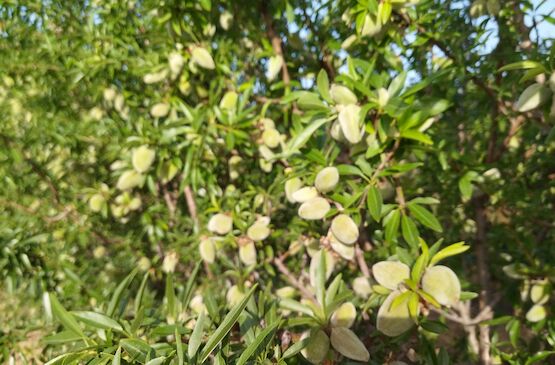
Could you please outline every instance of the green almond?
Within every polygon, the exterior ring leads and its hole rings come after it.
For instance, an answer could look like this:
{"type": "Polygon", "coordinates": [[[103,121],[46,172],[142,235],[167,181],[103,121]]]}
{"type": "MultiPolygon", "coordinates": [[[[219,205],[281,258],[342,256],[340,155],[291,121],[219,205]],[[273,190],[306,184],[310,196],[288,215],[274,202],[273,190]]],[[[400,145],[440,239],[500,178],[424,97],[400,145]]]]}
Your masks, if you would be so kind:
{"type": "Polygon", "coordinates": [[[356,224],[349,216],[344,214],[340,214],[333,219],[331,225],[331,230],[334,236],[340,241],[345,244],[350,245],[354,244],[358,240],[359,234],[359,230],[356,224]]]}
{"type": "Polygon", "coordinates": [[[219,234],[224,235],[228,233],[232,230],[232,224],[233,222],[231,217],[225,214],[219,213],[212,216],[209,221],[208,226],[208,230],[219,234]]]}
{"type": "Polygon", "coordinates": [[[144,181],[144,176],[134,170],[128,170],[124,172],[119,178],[117,184],[117,188],[122,191],[129,190],[137,186],[142,185],[144,181]]]}
{"type": "Polygon", "coordinates": [[[199,250],[202,260],[210,264],[215,262],[215,246],[214,242],[212,238],[203,238],[200,243],[199,246],[199,250]]]}
{"type": "Polygon", "coordinates": [[[336,104],[344,105],[355,104],[357,103],[357,98],[355,94],[348,88],[344,86],[336,84],[332,84],[330,88],[330,95],[336,104]]]}
{"type": "Polygon", "coordinates": [[[267,238],[270,234],[270,230],[267,224],[264,224],[264,222],[256,221],[253,225],[249,227],[247,231],[247,235],[251,240],[256,241],[261,241],[267,238]]]}
{"type": "Polygon", "coordinates": [[[382,261],[377,263],[372,266],[372,273],[376,281],[382,286],[386,288],[391,290],[395,290],[405,279],[409,279],[410,275],[410,268],[406,265],[398,261],[382,261]]]}
{"type": "Polygon", "coordinates": [[[549,293],[547,283],[537,283],[532,286],[530,292],[530,298],[534,304],[545,304],[549,299],[549,293]]]}
{"type": "Polygon", "coordinates": [[[534,83],[525,89],[520,96],[515,106],[515,109],[520,112],[526,112],[532,110],[541,106],[544,102],[548,100],[551,94],[550,90],[542,84],[538,83],[534,83]]]}
{"type": "Polygon", "coordinates": [[[233,307],[242,301],[242,300],[245,296],[245,293],[239,289],[240,288],[236,285],[232,285],[234,286],[230,287],[226,295],[226,296],[228,307],[232,308],[233,307]]]}
{"type": "Polygon", "coordinates": [[[359,121],[360,117],[360,112],[361,108],[355,104],[351,104],[344,107],[340,109],[338,116],[338,120],[340,124],[342,132],[346,140],[353,144],[355,144],[361,141],[363,135],[359,121]]]}
{"type": "Polygon", "coordinates": [[[254,242],[250,242],[248,243],[240,246],[239,249],[239,255],[240,259],[246,266],[250,266],[256,264],[257,260],[257,256],[256,249],[254,242]]]}
{"type": "Polygon", "coordinates": [[[298,215],[302,218],[308,220],[316,220],[323,219],[331,208],[330,205],[326,199],[320,197],[316,197],[305,202],[299,207],[298,211],[298,215]]]}
{"type": "Polygon", "coordinates": [[[327,237],[329,237],[330,245],[335,252],[337,253],[343,258],[347,260],[353,260],[355,256],[355,249],[354,245],[349,245],[345,244],[339,240],[332,233],[327,237]]]}
{"type": "Polygon", "coordinates": [[[228,110],[234,110],[238,99],[238,94],[233,91],[229,91],[224,94],[224,95],[221,100],[219,105],[221,109],[228,110]]]}
{"type": "Polygon", "coordinates": [[[204,48],[202,47],[194,47],[192,50],[191,55],[193,62],[199,66],[203,68],[211,70],[215,68],[215,64],[213,59],[209,52],[204,48]]]}
{"type": "Polygon", "coordinates": [[[152,106],[150,110],[150,114],[154,117],[156,118],[160,118],[164,117],[168,115],[170,109],[170,105],[166,103],[157,103],[152,106]]]}
{"type": "Polygon", "coordinates": [[[262,135],[262,139],[264,144],[270,148],[274,148],[278,147],[281,140],[281,136],[279,132],[275,129],[271,128],[265,130],[262,135]]]}
{"type": "Polygon", "coordinates": [[[306,202],[314,198],[318,197],[318,192],[316,188],[314,187],[304,187],[297,190],[293,193],[292,192],[292,197],[295,202],[302,203],[306,202]]]}
{"type": "Polygon", "coordinates": [[[350,302],[344,303],[338,308],[334,311],[331,317],[330,322],[332,326],[337,327],[341,327],[350,328],[353,324],[356,318],[357,312],[354,304],[350,302]]]}
{"type": "Polygon", "coordinates": [[[355,294],[363,298],[367,298],[373,293],[372,286],[370,282],[369,278],[362,276],[354,279],[352,285],[353,290],[355,294]]]}
{"type": "Polygon", "coordinates": [[[181,71],[184,65],[185,61],[184,57],[179,53],[177,52],[172,52],[168,57],[168,61],[169,67],[171,72],[174,77],[178,75],[181,71]]]}
{"type": "Polygon", "coordinates": [[[365,17],[363,25],[361,31],[361,35],[364,36],[372,37],[374,36],[380,32],[382,28],[382,26],[375,16],[367,14],[365,17]]]}
{"type": "Polygon", "coordinates": [[[535,304],[530,309],[526,314],[526,319],[530,322],[539,322],[545,319],[547,314],[545,307],[543,305],[535,304]]]}
{"type": "Polygon", "coordinates": [[[369,353],[366,347],[354,332],[347,328],[341,327],[337,327],[331,329],[331,343],[333,348],[344,356],[357,361],[365,362],[365,363],[369,361],[370,357],[369,353]]]}
{"type": "Polygon", "coordinates": [[[268,80],[271,81],[277,76],[282,68],[283,64],[283,59],[282,57],[278,55],[279,56],[274,56],[269,58],[268,63],[267,71],[266,75],[268,80]]]}
{"type": "Polygon", "coordinates": [[[398,290],[390,293],[378,311],[377,318],[377,329],[381,332],[390,337],[394,337],[402,334],[414,326],[414,322],[410,315],[408,305],[408,301],[406,300],[393,308],[392,303],[395,298],[402,294],[398,290]]]}
{"type": "Polygon", "coordinates": [[[145,145],[136,148],[133,152],[132,157],[132,164],[135,170],[140,173],[144,173],[149,169],[153,162],[156,154],[154,150],[150,149],[145,145]]]}
{"type": "Polygon", "coordinates": [[[295,177],[290,179],[285,182],[285,189],[286,197],[289,202],[294,203],[296,202],[294,198],[293,197],[293,193],[302,188],[302,182],[300,178],[295,177]]]}
{"type": "Polygon", "coordinates": [[[459,301],[461,290],[460,282],[457,276],[449,267],[438,265],[427,269],[422,278],[422,286],[423,290],[431,295],[441,304],[445,306],[451,306],[455,304],[459,301]]]}
{"type": "Polygon", "coordinates": [[[309,337],[308,343],[301,351],[301,353],[310,363],[315,364],[320,364],[325,358],[327,354],[329,349],[330,343],[329,339],[325,332],[321,330],[318,330],[311,335],[309,331],[305,332],[301,337],[301,341],[309,337]]]}
{"type": "Polygon", "coordinates": [[[337,168],[333,167],[326,167],[318,172],[316,176],[314,185],[319,192],[326,193],[332,191],[337,185],[339,181],[339,173],[337,168]]]}
{"type": "Polygon", "coordinates": [[[156,73],[150,73],[146,74],[143,76],[143,80],[146,84],[150,84],[157,83],[164,80],[167,76],[168,72],[165,69],[161,71],[156,73]]]}
{"type": "Polygon", "coordinates": [[[102,210],[105,205],[106,201],[106,200],[102,194],[97,193],[97,194],[92,195],[89,200],[89,205],[90,209],[94,212],[98,212],[102,210]]]}

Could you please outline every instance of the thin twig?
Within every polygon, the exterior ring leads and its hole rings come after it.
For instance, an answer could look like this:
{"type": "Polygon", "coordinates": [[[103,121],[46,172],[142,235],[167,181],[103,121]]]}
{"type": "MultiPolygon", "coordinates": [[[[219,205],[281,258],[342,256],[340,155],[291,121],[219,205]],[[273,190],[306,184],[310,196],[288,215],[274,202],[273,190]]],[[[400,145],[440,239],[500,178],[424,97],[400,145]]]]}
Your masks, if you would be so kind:
{"type": "Polygon", "coordinates": [[[291,273],[280,258],[276,257],[273,261],[275,265],[278,269],[286,278],[288,282],[299,290],[305,298],[310,300],[316,302],[314,295],[291,273]]]}

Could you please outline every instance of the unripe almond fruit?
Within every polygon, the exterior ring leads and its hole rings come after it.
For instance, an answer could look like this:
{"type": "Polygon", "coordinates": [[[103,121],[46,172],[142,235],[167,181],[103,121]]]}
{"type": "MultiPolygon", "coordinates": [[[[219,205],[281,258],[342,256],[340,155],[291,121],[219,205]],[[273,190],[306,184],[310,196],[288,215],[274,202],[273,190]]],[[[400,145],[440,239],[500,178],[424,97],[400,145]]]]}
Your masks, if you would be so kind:
{"type": "Polygon", "coordinates": [[[117,188],[122,191],[129,190],[133,188],[142,184],[144,180],[143,175],[133,170],[128,170],[124,172],[120,176],[117,183],[117,188]]]}
{"type": "Polygon", "coordinates": [[[293,193],[292,192],[292,197],[294,201],[299,203],[303,203],[314,198],[318,197],[318,192],[316,188],[314,187],[304,187],[297,190],[293,193]]]}
{"type": "Polygon", "coordinates": [[[357,98],[355,94],[348,88],[344,86],[336,84],[332,84],[330,88],[330,95],[336,104],[345,105],[356,104],[357,98]]]}
{"type": "Polygon", "coordinates": [[[354,144],[358,143],[362,138],[363,134],[361,130],[359,119],[360,119],[360,112],[361,108],[355,104],[351,104],[344,107],[339,111],[338,118],[344,137],[351,143],[354,144]]]}
{"type": "Polygon", "coordinates": [[[154,150],[150,149],[145,145],[136,148],[133,152],[132,157],[132,164],[135,170],[140,173],[146,172],[149,169],[153,162],[156,154],[154,150]]]}
{"type": "Polygon", "coordinates": [[[316,197],[305,202],[299,207],[298,211],[298,215],[302,218],[308,220],[316,220],[323,219],[331,208],[330,205],[326,199],[320,197],[316,197]]]}
{"type": "Polygon", "coordinates": [[[279,144],[281,140],[281,136],[279,132],[275,129],[273,128],[269,128],[264,131],[262,135],[262,139],[264,144],[270,148],[275,148],[280,145],[279,144]]]}
{"type": "Polygon", "coordinates": [[[515,109],[520,112],[524,112],[532,110],[542,105],[546,101],[548,100],[551,93],[549,89],[542,84],[538,83],[534,83],[525,89],[520,96],[515,106],[515,109]]]}
{"type": "Polygon", "coordinates": [[[215,68],[215,64],[213,59],[209,52],[204,48],[200,47],[194,47],[191,53],[192,61],[199,66],[203,68],[211,70],[215,68]]]}
{"type": "Polygon", "coordinates": [[[427,269],[422,278],[422,286],[423,290],[431,295],[441,304],[449,307],[457,303],[459,300],[461,292],[461,287],[460,282],[457,276],[449,267],[438,265],[427,269]]]}
{"type": "Polygon", "coordinates": [[[365,346],[356,335],[354,332],[347,328],[340,327],[336,327],[331,329],[331,343],[333,348],[344,356],[357,361],[368,362],[370,357],[369,353],[365,346]]]}
{"type": "Polygon", "coordinates": [[[221,109],[228,110],[234,110],[238,99],[238,94],[233,91],[229,91],[224,94],[224,95],[221,100],[219,105],[221,109]]]}
{"type": "Polygon", "coordinates": [[[228,233],[232,230],[232,224],[233,222],[231,217],[225,214],[219,213],[214,215],[213,215],[209,221],[208,226],[208,230],[219,234],[224,235],[228,233]]]}
{"type": "Polygon", "coordinates": [[[150,112],[151,115],[156,118],[161,118],[167,116],[169,112],[170,108],[169,104],[165,103],[156,103],[151,107],[150,112]]]}
{"type": "Polygon", "coordinates": [[[202,239],[199,245],[199,249],[200,255],[203,261],[210,264],[214,263],[215,259],[215,245],[213,239],[208,237],[207,239],[206,237],[202,239]]]}
{"type": "Polygon", "coordinates": [[[97,194],[92,195],[89,200],[89,205],[90,209],[94,212],[98,212],[102,210],[105,205],[106,201],[106,200],[102,194],[97,193],[97,194]]]}
{"type": "Polygon", "coordinates": [[[256,241],[261,241],[265,239],[269,236],[270,232],[268,225],[261,221],[257,221],[247,229],[247,235],[251,240],[256,241]]]}
{"type": "Polygon", "coordinates": [[[407,301],[405,301],[393,308],[392,305],[393,300],[402,293],[398,291],[393,291],[388,296],[379,309],[377,316],[377,329],[381,332],[388,336],[393,337],[397,336],[405,332],[414,326],[414,322],[410,315],[407,301]]]}
{"type": "Polygon", "coordinates": [[[316,176],[314,185],[319,192],[325,193],[333,190],[337,185],[339,181],[339,173],[336,167],[325,167],[324,169],[320,170],[316,176]]]}
{"type": "Polygon", "coordinates": [[[347,260],[353,260],[355,256],[355,249],[354,245],[349,245],[345,244],[336,238],[333,234],[334,233],[330,233],[328,237],[329,237],[330,244],[333,250],[337,253],[343,258],[347,260]]]}
{"type": "Polygon", "coordinates": [[[377,263],[372,266],[372,273],[376,281],[382,286],[388,289],[393,290],[397,289],[398,285],[410,277],[410,268],[405,264],[398,261],[382,261],[377,263]]]}
{"type": "Polygon", "coordinates": [[[320,364],[325,358],[328,352],[330,343],[329,339],[325,332],[321,330],[318,330],[311,335],[309,331],[305,332],[301,337],[301,341],[302,340],[309,338],[308,344],[301,350],[301,354],[310,362],[313,364],[320,364]]]}
{"type": "Polygon", "coordinates": [[[346,302],[334,311],[331,317],[330,322],[332,326],[337,327],[341,327],[350,328],[353,324],[356,318],[357,313],[354,304],[350,302],[346,302]]]}
{"type": "Polygon", "coordinates": [[[545,319],[547,313],[545,308],[543,305],[535,304],[530,309],[526,314],[526,319],[530,322],[539,322],[545,319]]]}
{"type": "Polygon", "coordinates": [[[247,243],[239,246],[239,256],[241,261],[247,266],[248,266],[256,264],[257,260],[257,256],[256,249],[254,242],[249,242],[247,243]]]}
{"type": "Polygon", "coordinates": [[[334,236],[340,241],[345,244],[350,245],[354,244],[357,240],[359,236],[359,232],[358,227],[354,221],[347,215],[343,214],[340,214],[333,219],[331,225],[331,230],[334,236]]]}
{"type": "Polygon", "coordinates": [[[293,177],[295,178],[290,179],[285,182],[285,195],[291,204],[292,203],[296,203],[296,201],[293,197],[293,193],[302,188],[303,184],[303,182],[297,177],[293,177]]]}

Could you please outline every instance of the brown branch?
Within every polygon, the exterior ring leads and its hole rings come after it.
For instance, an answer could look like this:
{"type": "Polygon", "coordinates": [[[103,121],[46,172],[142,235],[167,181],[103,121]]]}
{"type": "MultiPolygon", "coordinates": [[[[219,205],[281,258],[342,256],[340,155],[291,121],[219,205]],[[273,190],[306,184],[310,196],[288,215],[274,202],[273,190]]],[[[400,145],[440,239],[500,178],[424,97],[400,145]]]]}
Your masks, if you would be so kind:
{"type": "Polygon", "coordinates": [[[305,285],[302,284],[288,269],[280,258],[276,257],[273,261],[275,265],[281,273],[285,276],[288,282],[299,290],[305,298],[310,300],[316,303],[316,299],[313,294],[313,293],[308,290],[305,285]]]}
{"type": "Polygon", "coordinates": [[[265,0],[261,0],[261,11],[266,27],[266,31],[269,39],[270,39],[274,53],[282,58],[283,61],[282,66],[282,79],[285,85],[289,87],[291,79],[286,63],[282,46],[282,41],[280,37],[275,30],[273,24],[272,18],[269,12],[268,5],[270,2],[265,0]]]}
{"type": "Polygon", "coordinates": [[[185,185],[184,190],[184,192],[188,209],[194,224],[194,229],[195,233],[199,231],[199,223],[196,204],[193,193],[189,185],[185,185]]]}

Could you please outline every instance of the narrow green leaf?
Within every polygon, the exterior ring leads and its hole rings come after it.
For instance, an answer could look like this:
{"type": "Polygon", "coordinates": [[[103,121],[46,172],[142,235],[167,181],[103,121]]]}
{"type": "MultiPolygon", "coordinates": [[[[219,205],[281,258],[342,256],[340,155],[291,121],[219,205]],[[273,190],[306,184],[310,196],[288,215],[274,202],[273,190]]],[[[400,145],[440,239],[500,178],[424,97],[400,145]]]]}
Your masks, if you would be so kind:
{"type": "Polygon", "coordinates": [[[390,305],[390,310],[393,310],[400,306],[402,304],[407,302],[412,292],[410,291],[405,291],[394,298],[390,305]]]}
{"type": "Polygon", "coordinates": [[[410,291],[410,295],[408,299],[408,305],[409,313],[412,319],[416,322],[418,321],[418,314],[419,300],[419,296],[415,293],[410,291]]]}
{"type": "Polygon", "coordinates": [[[317,80],[317,87],[320,94],[324,100],[331,103],[332,101],[331,94],[330,96],[329,89],[329,81],[328,76],[325,70],[321,69],[318,75],[317,80]]]}
{"type": "Polygon", "coordinates": [[[204,363],[211,353],[227,334],[238,319],[244,308],[246,307],[247,303],[253,294],[257,287],[256,283],[249,291],[245,296],[226,316],[220,325],[212,335],[211,335],[203,349],[200,358],[200,363],[204,363]]]}
{"type": "Polygon", "coordinates": [[[276,331],[280,321],[276,321],[271,325],[266,328],[262,331],[260,333],[255,339],[242,353],[237,362],[237,365],[243,365],[258,351],[262,348],[266,346],[268,342],[274,335],[276,331]]]}
{"type": "Polygon", "coordinates": [[[166,357],[164,356],[159,356],[161,357],[157,357],[146,362],[145,365],[159,365],[163,363],[166,359],[166,357]]]}
{"type": "Polygon", "coordinates": [[[374,186],[370,186],[368,191],[367,200],[367,204],[368,210],[373,219],[377,222],[379,222],[381,218],[383,199],[381,194],[378,188],[374,186]]]}
{"type": "Polygon", "coordinates": [[[175,291],[173,281],[173,273],[168,273],[166,277],[165,293],[166,305],[166,314],[169,318],[176,319],[177,315],[177,304],[175,296],[175,291]]]}
{"type": "Polygon", "coordinates": [[[311,308],[299,302],[292,299],[291,299],[284,298],[279,301],[280,306],[286,309],[305,314],[311,316],[315,315],[314,314],[311,308]]]}
{"type": "Polygon", "coordinates": [[[411,278],[413,281],[418,283],[428,263],[429,257],[428,251],[424,251],[418,258],[412,268],[411,273],[411,278]]]}
{"type": "Polygon", "coordinates": [[[294,356],[307,346],[310,340],[309,336],[306,338],[297,342],[288,348],[283,354],[282,358],[285,359],[289,358],[294,356]]]}
{"type": "Polygon", "coordinates": [[[184,354],[183,347],[181,339],[181,333],[179,333],[178,327],[177,324],[174,331],[174,335],[176,342],[176,349],[178,360],[178,365],[183,365],[184,363],[184,354]]]}
{"type": "Polygon", "coordinates": [[[448,257],[449,257],[460,254],[466,251],[471,247],[467,245],[466,246],[465,242],[458,242],[440,250],[438,253],[433,256],[430,262],[430,265],[433,265],[442,260],[448,257]]]}
{"type": "Polygon", "coordinates": [[[424,144],[431,145],[433,144],[433,140],[427,135],[415,129],[408,129],[410,130],[405,130],[400,133],[401,138],[409,139],[424,143],[424,144]]]}
{"type": "Polygon", "coordinates": [[[330,285],[328,287],[326,291],[325,305],[328,306],[333,302],[336,296],[337,292],[339,288],[342,283],[342,274],[338,274],[334,279],[330,285]]]}
{"type": "Polygon", "coordinates": [[[43,340],[46,344],[63,344],[65,343],[81,341],[83,337],[70,330],[66,330],[61,332],[60,332],[50,336],[45,337],[43,340]]]}
{"type": "Polygon", "coordinates": [[[390,217],[385,226],[385,234],[386,240],[390,242],[397,238],[399,228],[400,218],[400,212],[397,208],[396,210],[392,211],[390,217]]]}
{"type": "Polygon", "coordinates": [[[121,353],[122,347],[120,346],[119,345],[114,356],[112,360],[112,365],[120,365],[121,361],[121,353]]]}
{"type": "Polygon", "coordinates": [[[187,354],[189,359],[192,359],[196,354],[201,344],[204,328],[206,316],[203,310],[198,317],[196,322],[188,344],[187,354]]]}
{"type": "Polygon", "coordinates": [[[403,214],[401,218],[401,225],[402,233],[403,237],[408,244],[413,248],[418,248],[419,244],[419,233],[415,223],[411,218],[403,214]]]}
{"type": "Polygon", "coordinates": [[[544,70],[545,73],[545,68],[542,64],[535,61],[528,60],[524,60],[524,61],[515,62],[510,64],[508,64],[502,67],[498,70],[500,72],[513,70],[522,69],[526,69],[539,68],[544,70]]]}
{"type": "Polygon", "coordinates": [[[152,349],[145,341],[137,339],[128,338],[120,340],[120,345],[130,356],[132,360],[144,361],[152,350],[152,349]]]}
{"type": "Polygon", "coordinates": [[[192,297],[194,284],[199,271],[203,261],[199,261],[196,265],[194,269],[188,279],[185,288],[184,292],[183,290],[182,308],[188,308],[190,301],[192,297]]]}
{"type": "Polygon", "coordinates": [[[137,269],[134,269],[130,274],[123,279],[116,289],[109,303],[108,308],[105,314],[110,317],[114,317],[115,312],[121,300],[124,291],[129,285],[134,278],[137,272],[137,269]]]}
{"type": "Polygon", "coordinates": [[[86,324],[95,328],[99,328],[107,330],[113,330],[118,332],[122,332],[123,330],[122,326],[116,321],[103,314],[89,311],[72,311],[71,313],[79,320],[86,324]]]}
{"type": "Polygon", "coordinates": [[[539,361],[544,360],[551,356],[551,355],[555,355],[555,351],[551,350],[549,351],[540,351],[536,353],[526,361],[525,365],[530,365],[538,362],[539,361]]]}
{"type": "Polygon", "coordinates": [[[413,217],[419,221],[423,225],[437,232],[443,232],[442,228],[439,222],[435,216],[428,210],[420,205],[413,203],[408,203],[407,205],[413,217]]]}
{"type": "Polygon", "coordinates": [[[288,157],[296,153],[307,143],[310,138],[321,126],[325,124],[331,120],[330,118],[324,118],[320,119],[316,119],[302,131],[291,139],[287,145],[283,153],[283,157],[288,157]]]}
{"type": "Polygon", "coordinates": [[[461,301],[465,301],[474,299],[478,297],[478,293],[466,291],[462,291],[459,298],[461,301]]]}
{"type": "Polygon", "coordinates": [[[146,287],[147,282],[149,275],[148,270],[144,275],[142,280],[138,291],[135,298],[134,307],[134,312],[136,317],[138,312],[139,314],[139,310],[142,304],[142,301],[146,287]]]}
{"type": "Polygon", "coordinates": [[[325,305],[325,287],[327,267],[326,253],[322,250],[320,250],[319,255],[319,263],[316,269],[316,289],[315,287],[316,292],[317,300],[320,305],[323,306],[325,305]]]}
{"type": "Polygon", "coordinates": [[[66,329],[71,331],[81,336],[82,337],[86,337],[83,332],[81,328],[76,320],[73,315],[70,314],[60,303],[54,294],[50,292],[50,300],[52,308],[53,315],[59,320],[66,329]]]}

